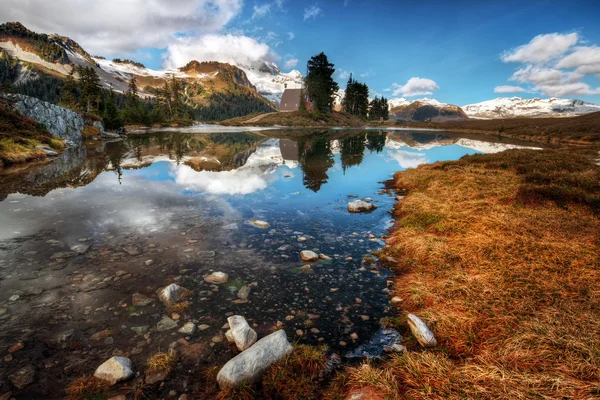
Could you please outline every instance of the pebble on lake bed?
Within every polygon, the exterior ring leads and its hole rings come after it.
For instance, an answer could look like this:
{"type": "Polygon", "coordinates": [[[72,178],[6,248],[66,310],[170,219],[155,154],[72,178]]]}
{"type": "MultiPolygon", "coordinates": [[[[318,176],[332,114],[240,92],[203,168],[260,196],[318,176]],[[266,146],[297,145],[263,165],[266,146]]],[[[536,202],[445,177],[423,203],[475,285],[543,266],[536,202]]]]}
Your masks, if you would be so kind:
{"type": "Polygon", "coordinates": [[[253,226],[262,229],[266,229],[270,227],[270,225],[268,222],[260,220],[249,220],[248,223],[253,226]]]}
{"type": "Polygon", "coordinates": [[[212,273],[204,276],[203,278],[206,282],[216,284],[220,284],[227,283],[229,278],[227,274],[222,272],[214,272],[212,273]]]}
{"type": "Polygon", "coordinates": [[[300,252],[300,256],[303,262],[313,262],[318,260],[319,259],[319,255],[316,253],[312,251],[308,250],[305,250],[300,252]]]}

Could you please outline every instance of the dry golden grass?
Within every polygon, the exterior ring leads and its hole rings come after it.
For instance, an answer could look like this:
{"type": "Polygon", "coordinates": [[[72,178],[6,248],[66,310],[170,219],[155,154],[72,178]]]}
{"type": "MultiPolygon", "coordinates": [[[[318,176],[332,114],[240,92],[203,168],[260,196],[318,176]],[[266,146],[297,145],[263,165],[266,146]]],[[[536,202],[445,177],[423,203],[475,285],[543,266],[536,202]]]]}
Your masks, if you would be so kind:
{"type": "Polygon", "coordinates": [[[98,399],[107,398],[107,395],[110,389],[110,384],[103,380],[98,379],[94,377],[81,377],[76,379],[68,385],[65,391],[70,400],[77,400],[98,399]]]}
{"type": "MultiPolygon", "coordinates": [[[[386,252],[396,260],[394,295],[402,298],[403,311],[416,313],[428,323],[440,343],[437,349],[422,351],[414,341],[408,340],[409,354],[394,357],[381,367],[381,374],[391,374],[398,382],[398,390],[403,398],[592,398],[600,395],[600,225],[598,205],[600,170],[585,151],[511,151],[495,155],[467,157],[456,162],[440,163],[398,173],[395,177],[395,186],[410,193],[394,208],[399,227],[389,238],[386,252]]],[[[349,383],[360,381],[362,374],[355,372],[349,383]]]]}
{"type": "Polygon", "coordinates": [[[186,313],[189,309],[190,307],[190,303],[186,301],[184,302],[176,303],[168,308],[169,313],[174,313],[182,315],[186,313]]]}
{"type": "Polygon", "coordinates": [[[86,125],[83,130],[82,133],[83,137],[87,139],[95,137],[101,134],[99,129],[95,127],[90,125],[86,125]]]}

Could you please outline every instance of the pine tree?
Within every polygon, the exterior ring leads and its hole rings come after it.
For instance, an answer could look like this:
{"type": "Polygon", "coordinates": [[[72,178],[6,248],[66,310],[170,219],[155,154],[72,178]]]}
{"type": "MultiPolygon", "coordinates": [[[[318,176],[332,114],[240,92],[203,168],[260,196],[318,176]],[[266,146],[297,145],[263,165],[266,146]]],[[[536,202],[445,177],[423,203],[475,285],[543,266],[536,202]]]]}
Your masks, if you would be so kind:
{"type": "Polygon", "coordinates": [[[115,96],[114,92],[111,90],[105,102],[104,109],[102,116],[106,129],[112,131],[117,131],[123,127],[123,121],[120,116],[116,105],[115,96]]]}
{"type": "Polygon", "coordinates": [[[98,112],[99,102],[100,104],[101,90],[100,79],[94,68],[90,67],[81,67],[77,70],[80,76],[80,82],[82,87],[80,99],[80,109],[92,113],[98,112]]]}
{"type": "Polygon", "coordinates": [[[75,84],[74,75],[75,69],[73,68],[71,72],[68,76],[64,84],[61,89],[60,103],[63,107],[71,109],[76,109],[77,103],[75,93],[75,84]]]}
{"type": "Polygon", "coordinates": [[[181,84],[174,76],[174,74],[171,79],[171,83],[170,88],[172,101],[171,102],[171,114],[172,112],[171,119],[178,119],[183,118],[184,111],[184,107],[181,89],[182,91],[181,84]]]}
{"type": "Polygon", "coordinates": [[[343,102],[344,110],[349,113],[363,118],[367,116],[369,105],[368,97],[369,93],[368,86],[353,79],[351,74],[347,84],[345,96],[343,102]]]}
{"type": "Polygon", "coordinates": [[[354,88],[355,90],[352,74],[350,74],[349,80],[348,80],[345,92],[345,94],[343,102],[344,110],[349,113],[353,115],[354,105],[354,88]]]}
{"type": "Polygon", "coordinates": [[[123,111],[123,119],[125,123],[142,123],[141,113],[138,95],[137,81],[135,77],[132,77],[129,83],[128,89],[126,94],[126,98],[125,107],[123,111]]]}
{"type": "Polygon", "coordinates": [[[312,57],[308,62],[308,72],[306,80],[307,89],[315,110],[319,113],[327,114],[331,112],[334,101],[334,96],[339,88],[338,84],[333,80],[333,74],[335,73],[334,64],[330,63],[326,55],[323,52],[312,57]]]}

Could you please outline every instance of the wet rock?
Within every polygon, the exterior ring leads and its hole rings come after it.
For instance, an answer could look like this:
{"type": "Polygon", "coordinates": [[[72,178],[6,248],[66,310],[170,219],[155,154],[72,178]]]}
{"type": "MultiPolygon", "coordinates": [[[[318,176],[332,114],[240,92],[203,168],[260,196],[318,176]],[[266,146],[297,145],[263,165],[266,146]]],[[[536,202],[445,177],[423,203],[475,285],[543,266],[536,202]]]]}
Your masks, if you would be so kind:
{"type": "Polygon", "coordinates": [[[188,344],[190,345],[180,347],[179,351],[182,361],[187,364],[198,364],[203,361],[208,348],[207,344],[201,343],[188,344]]]}
{"type": "Polygon", "coordinates": [[[176,284],[171,284],[161,290],[159,294],[159,299],[168,307],[173,305],[180,301],[186,291],[185,289],[176,284]]]}
{"type": "Polygon", "coordinates": [[[407,319],[408,324],[411,331],[421,346],[426,347],[436,346],[437,342],[433,334],[422,320],[413,314],[408,314],[407,319]]]}
{"type": "Polygon", "coordinates": [[[196,331],[196,324],[195,324],[192,322],[187,322],[183,327],[179,329],[179,332],[185,334],[191,335],[192,334],[196,331]]]}
{"type": "Polygon", "coordinates": [[[8,352],[12,354],[24,348],[24,344],[21,342],[20,342],[13,345],[8,348],[8,352]]]}
{"type": "Polygon", "coordinates": [[[150,370],[145,373],[145,380],[147,384],[152,385],[156,383],[164,381],[167,377],[170,371],[169,370],[159,371],[150,371],[150,370]]]}
{"type": "Polygon", "coordinates": [[[160,333],[161,332],[169,330],[176,328],[178,324],[173,320],[170,318],[165,316],[165,317],[161,318],[163,319],[157,323],[157,329],[160,333]]]}
{"type": "Polygon", "coordinates": [[[270,224],[265,221],[259,220],[248,220],[249,224],[255,227],[262,229],[268,229],[270,226],[270,224]]]}
{"type": "Polygon", "coordinates": [[[293,348],[289,342],[285,331],[280,330],[261,339],[248,349],[227,362],[219,372],[217,376],[217,380],[221,388],[234,387],[246,382],[254,382],[260,379],[265,370],[271,365],[292,352],[293,348]]]}
{"type": "Polygon", "coordinates": [[[151,266],[154,262],[154,260],[152,259],[147,259],[149,260],[145,260],[144,263],[147,266],[151,266]]]}
{"type": "Polygon", "coordinates": [[[33,365],[29,364],[16,372],[8,376],[9,379],[12,384],[19,389],[23,389],[35,381],[36,371],[35,367],[33,365]]]}
{"type": "Polygon", "coordinates": [[[202,324],[197,327],[202,331],[206,330],[210,328],[210,325],[204,324],[202,324]]]}
{"type": "Polygon", "coordinates": [[[257,339],[257,334],[249,325],[243,316],[236,315],[228,317],[228,322],[230,327],[228,340],[230,336],[235,343],[237,348],[241,351],[243,351],[247,349],[255,343],[257,339]]]}
{"type": "Polygon", "coordinates": [[[203,278],[206,282],[216,284],[220,284],[227,283],[229,278],[227,274],[222,272],[214,272],[212,273],[203,277],[203,278]]]}
{"type": "Polygon", "coordinates": [[[132,302],[133,306],[140,307],[147,306],[153,303],[155,301],[154,300],[140,293],[135,292],[132,296],[132,302]]]}
{"type": "Polygon", "coordinates": [[[132,363],[129,358],[115,356],[106,361],[95,370],[94,377],[109,382],[112,386],[118,382],[129,379],[134,375],[132,363]]]}
{"type": "Polygon", "coordinates": [[[306,238],[302,236],[303,237],[299,237],[297,240],[302,243],[307,241],[307,240],[306,238]]]}
{"type": "Polygon", "coordinates": [[[112,333],[112,331],[110,330],[102,330],[104,331],[100,331],[94,334],[90,337],[90,340],[97,341],[103,340],[110,336],[112,333]]]}
{"type": "Polygon", "coordinates": [[[243,285],[239,290],[237,294],[237,297],[244,300],[247,299],[251,291],[251,288],[247,285],[243,285]]]}
{"type": "Polygon", "coordinates": [[[90,245],[82,244],[78,244],[73,246],[72,245],[71,250],[74,252],[81,255],[86,253],[90,247],[90,245]]]}
{"type": "Polygon", "coordinates": [[[361,200],[356,200],[348,203],[348,211],[352,213],[358,213],[371,211],[377,208],[376,204],[366,202],[361,200]]]}
{"type": "Polygon", "coordinates": [[[149,328],[151,328],[147,325],[142,326],[132,327],[130,329],[135,333],[140,336],[141,336],[148,332],[149,328]]]}
{"type": "Polygon", "coordinates": [[[328,256],[324,254],[319,254],[319,258],[323,260],[330,260],[332,259],[328,256]]]}
{"type": "Polygon", "coordinates": [[[312,269],[311,265],[305,265],[299,269],[299,271],[305,274],[310,274],[314,273],[313,269],[312,269]]]}
{"type": "Polygon", "coordinates": [[[305,250],[300,252],[300,256],[303,262],[313,262],[318,260],[319,259],[319,255],[316,253],[312,251],[308,250],[305,250]]]}

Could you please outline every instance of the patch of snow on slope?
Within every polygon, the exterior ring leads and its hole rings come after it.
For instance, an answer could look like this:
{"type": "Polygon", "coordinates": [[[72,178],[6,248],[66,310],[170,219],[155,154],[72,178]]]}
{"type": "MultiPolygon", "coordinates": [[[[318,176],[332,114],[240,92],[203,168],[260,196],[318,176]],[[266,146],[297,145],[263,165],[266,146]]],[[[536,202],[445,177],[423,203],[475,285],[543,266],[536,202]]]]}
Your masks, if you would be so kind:
{"type": "Polygon", "coordinates": [[[506,150],[513,149],[529,149],[542,150],[542,148],[508,144],[486,142],[474,140],[466,139],[460,139],[455,143],[459,146],[472,149],[485,154],[489,154],[498,153],[506,150]]]}
{"type": "Polygon", "coordinates": [[[600,111],[600,105],[584,102],[580,100],[554,98],[544,99],[537,98],[531,99],[525,99],[517,97],[506,98],[503,97],[474,104],[467,105],[462,108],[469,117],[494,118],[529,117],[548,115],[549,116],[570,116],[583,114],[600,111]]]}

